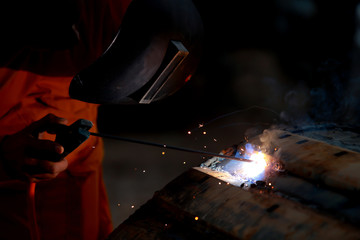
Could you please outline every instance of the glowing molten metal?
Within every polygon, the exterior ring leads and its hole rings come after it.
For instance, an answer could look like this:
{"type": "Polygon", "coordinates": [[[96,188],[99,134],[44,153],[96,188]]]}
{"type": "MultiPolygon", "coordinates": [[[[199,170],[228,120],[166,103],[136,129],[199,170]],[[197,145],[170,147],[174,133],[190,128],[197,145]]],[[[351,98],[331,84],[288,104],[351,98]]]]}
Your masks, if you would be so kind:
{"type": "Polygon", "coordinates": [[[261,174],[265,171],[267,164],[266,159],[266,155],[260,152],[255,152],[251,154],[249,158],[251,160],[253,160],[253,162],[249,163],[244,163],[242,172],[249,178],[254,178],[261,174]]]}
{"type": "Polygon", "coordinates": [[[245,162],[239,163],[232,162],[225,167],[224,166],[224,170],[229,172],[234,176],[247,179],[260,180],[264,177],[265,170],[268,165],[268,156],[260,151],[254,149],[257,149],[251,144],[249,143],[245,145],[245,149],[241,148],[240,151],[236,151],[235,157],[243,157],[251,160],[254,162],[245,162]]]}

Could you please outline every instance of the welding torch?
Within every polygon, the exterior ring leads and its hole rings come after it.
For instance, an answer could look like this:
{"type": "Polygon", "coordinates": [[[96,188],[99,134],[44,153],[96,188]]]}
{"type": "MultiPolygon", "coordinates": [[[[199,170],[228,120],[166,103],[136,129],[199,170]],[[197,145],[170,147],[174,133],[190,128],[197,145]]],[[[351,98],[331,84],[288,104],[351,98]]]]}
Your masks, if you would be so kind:
{"type": "Polygon", "coordinates": [[[205,156],[222,158],[239,161],[246,162],[252,162],[252,160],[240,157],[236,157],[227,155],[218,154],[210,152],[192,149],[174,146],[135,139],[127,138],[119,136],[112,135],[100,133],[90,132],[89,130],[93,125],[91,121],[83,119],[79,119],[71,125],[67,126],[61,125],[57,131],[55,141],[62,145],[64,148],[64,152],[60,157],[64,157],[78,147],[82,143],[86,140],[91,136],[111,139],[128,142],[157,147],[175,150],[192,153],[200,154],[205,156]]]}

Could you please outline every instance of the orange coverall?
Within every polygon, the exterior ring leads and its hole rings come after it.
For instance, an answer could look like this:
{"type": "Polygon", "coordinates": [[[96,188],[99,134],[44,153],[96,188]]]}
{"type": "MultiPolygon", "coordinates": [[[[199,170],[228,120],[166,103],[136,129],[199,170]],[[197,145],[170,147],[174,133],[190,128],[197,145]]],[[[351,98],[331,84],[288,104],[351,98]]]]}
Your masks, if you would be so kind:
{"type": "MultiPolygon", "coordinates": [[[[4,136],[16,133],[49,113],[68,119],[69,125],[80,118],[88,119],[95,124],[91,131],[97,131],[96,121],[98,105],[86,103],[76,100],[70,99],[68,92],[69,85],[73,75],[101,55],[116,34],[122,18],[130,1],[100,0],[79,1],[79,17],[76,23],[72,27],[77,36],[78,42],[69,48],[61,49],[40,48],[23,45],[1,62],[0,71],[0,141],[4,136]]],[[[68,239],[85,240],[105,239],[112,230],[112,226],[107,197],[103,182],[101,162],[103,155],[102,140],[95,137],[91,137],[77,149],[66,157],[69,163],[67,170],[58,175],[55,179],[37,183],[35,197],[36,218],[41,239],[68,239]]],[[[10,179],[0,164],[0,239],[30,239],[31,226],[28,211],[27,190],[29,183],[15,179],[10,179]]]]}

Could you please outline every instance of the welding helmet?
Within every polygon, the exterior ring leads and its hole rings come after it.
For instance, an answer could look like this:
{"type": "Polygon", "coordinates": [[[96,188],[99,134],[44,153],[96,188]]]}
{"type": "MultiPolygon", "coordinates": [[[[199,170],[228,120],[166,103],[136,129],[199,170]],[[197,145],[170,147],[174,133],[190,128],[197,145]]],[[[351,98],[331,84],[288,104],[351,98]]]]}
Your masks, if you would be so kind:
{"type": "Polygon", "coordinates": [[[91,103],[106,104],[137,103],[148,103],[162,99],[174,93],[190,79],[196,68],[200,59],[203,27],[199,13],[191,0],[133,0],[130,4],[117,34],[110,46],[95,62],[75,75],[70,84],[69,93],[72,98],[91,103]]]}

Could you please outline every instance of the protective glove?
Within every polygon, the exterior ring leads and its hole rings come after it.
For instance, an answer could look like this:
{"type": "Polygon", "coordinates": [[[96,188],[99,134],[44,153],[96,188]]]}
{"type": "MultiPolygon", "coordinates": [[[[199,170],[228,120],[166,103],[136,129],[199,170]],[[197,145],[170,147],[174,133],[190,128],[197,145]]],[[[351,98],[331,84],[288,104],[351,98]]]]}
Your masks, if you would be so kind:
{"type": "Polygon", "coordinates": [[[32,124],[15,134],[6,136],[1,143],[0,148],[0,159],[6,173],[13,178],[37,182],[39,181],[50,180],[56,177],[58,174],[67,169],[68,163],[66,159],[60,156],[64,151],[64,147],[57,143],[51,140],[41,139],[42,133],[47,132],[54,135],[56,130],[61,125],[66,124],[67,120],[56,116],[52,114],[49,114],[38,121],[33,122],[32,124]]]}

